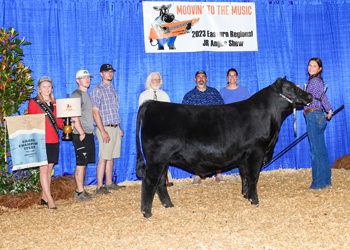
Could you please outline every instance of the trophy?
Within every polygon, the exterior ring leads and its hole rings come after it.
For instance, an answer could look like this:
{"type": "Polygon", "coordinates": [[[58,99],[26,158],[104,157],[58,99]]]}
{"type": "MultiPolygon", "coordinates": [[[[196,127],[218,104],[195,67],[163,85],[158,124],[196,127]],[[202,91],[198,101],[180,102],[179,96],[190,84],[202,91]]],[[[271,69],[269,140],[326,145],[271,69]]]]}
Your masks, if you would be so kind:
{"type": "Polygon", "coordinates": [[[71,141],[72,139],[72,134],[71,136],[72,130],[71,122],[69,117],[66,117],[64,122],[63,125],[63,136],[61,137],[62,141],[71,141]]]}
{"type": "Polygon", "coordinates": [[[65,141],[71,141],[72,139],[72,128],[71,124],[70,117],[74,117],[81,116],[81,102],[80,98],[66,98],[64,99],[56,99],[56,101],[57,117],[64,118],[65,118],[63,132],[62,140],[65,141]]]}

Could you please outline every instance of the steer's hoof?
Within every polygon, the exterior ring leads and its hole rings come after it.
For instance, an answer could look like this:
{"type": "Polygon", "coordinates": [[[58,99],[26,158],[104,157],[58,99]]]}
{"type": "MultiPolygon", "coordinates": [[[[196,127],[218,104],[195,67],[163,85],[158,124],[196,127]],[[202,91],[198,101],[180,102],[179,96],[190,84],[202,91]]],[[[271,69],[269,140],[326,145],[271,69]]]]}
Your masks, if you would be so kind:
{"type": "Polygon", "coordinates": [[[174,206],[171,202],[169,203],[165,203],[162,205],[166,208],[174,207],[174,206]]]}
{"type": "Polygon", "coordinates": [[[254,205],[258,205],[259,203],[258,199],[249,199],[250,202],[251,200],[251,204],[254,205]]]}
{"type": "Polygon", "coordinates": [[[152,213],[150,213],[142,212],[145,218],[147,219],[151,217],[152,215],[152,213]]]}

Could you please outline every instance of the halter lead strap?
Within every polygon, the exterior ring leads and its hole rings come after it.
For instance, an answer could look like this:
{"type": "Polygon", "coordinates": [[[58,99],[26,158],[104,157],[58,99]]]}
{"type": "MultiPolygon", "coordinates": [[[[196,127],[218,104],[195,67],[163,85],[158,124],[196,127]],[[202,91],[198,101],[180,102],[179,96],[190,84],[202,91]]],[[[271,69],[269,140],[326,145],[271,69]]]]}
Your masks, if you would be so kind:
{"type": "Polygon", "coordinates": [[[293,101],[287,97],[280,93],[279,95],[290,103],[293,104],[294,108],[293,109],[293,120],[294,134],[295,138],[297,135],[296,120],[296,109],[293,101]]]}
{"type": "Polygon", "coordinates": [[[294,102],[292,100],[280,93],[279,95],[283,98],[287,100],[289,103],[294,104],[294,102]]]}

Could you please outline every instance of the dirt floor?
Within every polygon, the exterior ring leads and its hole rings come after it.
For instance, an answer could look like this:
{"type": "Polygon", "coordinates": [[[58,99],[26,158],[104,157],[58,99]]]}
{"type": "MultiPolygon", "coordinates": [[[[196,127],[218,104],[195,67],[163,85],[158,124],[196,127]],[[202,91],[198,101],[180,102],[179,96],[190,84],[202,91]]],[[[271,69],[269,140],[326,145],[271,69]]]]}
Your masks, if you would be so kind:
{"type": "MultiPolygon", "coordinates": [[[[295,170],[288,169],[261,173],[258,184],[259,206],[254,206],[241,196],[241,181],[229,182],[229,176],[224,176],[228,183],[217,184],[213,178],[204,179],[201,185],[194,186],[191,179],[175,180],[175,185],[168,189],[175,208],[163,208],[156,194],[153,205],[153,216],[149,219],[144,219],[140,211],[141,182],[125,182],[126,189],[115,191],[108,195],[100,196],[89,202],[77,202],[74,198],[57,201],[58,210],[50,210],[42,206],[36,205],[26,209],[16,209],[0,208],[0,249],[350,249],[350,171],[343,169],[332,169],[333,186],[319,191],[308,189],[311,183],[311,169],[295,170]]],[[[86,189],[93,192],[96,187],[90,186],[86,189]]]]}

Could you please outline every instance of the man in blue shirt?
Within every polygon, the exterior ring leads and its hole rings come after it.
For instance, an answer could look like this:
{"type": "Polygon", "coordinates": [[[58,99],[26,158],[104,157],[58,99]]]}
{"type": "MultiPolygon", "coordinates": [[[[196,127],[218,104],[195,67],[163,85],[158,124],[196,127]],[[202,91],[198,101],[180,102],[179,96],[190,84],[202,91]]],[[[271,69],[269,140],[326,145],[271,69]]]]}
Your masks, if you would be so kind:
{"type": "Polygon", "coordinates": [[[207,86],[206,84],[208,80],[207,77],[206,72],[201,70],[197,72],[195,77],[196,87],[185,95],[182,102],[183,104],[204,105],[223,105],[224,101],[221,96],[219,92],[214,88],[207,86]]]}
{"type": "MultiPolygon", "coordinates": [[[[205,71],[201,70],[201,71],[196,72],[195,78],[196,86],[193,90],[189,91],[184,97],[182,102],[183,104],[202,105],[223,105],[224,101],[221,96],[219,92],[214,88],[210,87],[206,85],[208,80],[207,76],[205,71]]],[[[216,181],[219,183],[223,183],[225,182],[221,174],[221,171],[217,171],[216,181]]],[[[201,178],[197,172],[194,179],[193,184],[201,184],[201,178]]]]}

